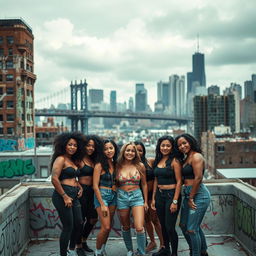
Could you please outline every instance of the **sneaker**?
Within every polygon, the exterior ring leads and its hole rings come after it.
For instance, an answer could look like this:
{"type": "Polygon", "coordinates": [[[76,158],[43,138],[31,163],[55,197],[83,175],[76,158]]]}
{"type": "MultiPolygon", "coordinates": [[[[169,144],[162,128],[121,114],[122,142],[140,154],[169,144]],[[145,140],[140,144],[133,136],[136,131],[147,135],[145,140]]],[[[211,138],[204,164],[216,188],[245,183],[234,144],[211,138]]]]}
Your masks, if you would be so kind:
{"type": "Polygon", "coordinates": [[[157,247],[156,243],[154,242],[150,242],[146,248],[146,251],[147,253],[156,249],[157,247]]]}
{"type": "Polygon", "coordinates": [[[128,251],[126,256],[133,256],[133,254],[134,256],[133,251],[128,251]]]}
{"type": "Polygon", "coordinates": [[[68,250],[67,253],[68,256],[78,256],[75,250],[68,250]]]}
{"type": "Polygon", "coordinates": [[[102,254],[103,256],[107,256],[107,254],[105,248],[104,248],[102,252],[102,254]]]}
{"type": "Polygon", "coordinates": [[[94,251],[86,244],[88,243],[84,242],[82,244],[82,248],[87,252],[91,253],[94,251]]]}
{"type": "Polygon", "coordinates": [[[101,253],[97,253],[95,250],[94,255],[95,256],[103,256],[103,254],[101,253]]]}
{"type": "Polygon", "coordinates": [[[86,254],[83,248],[77,248],[76,251],[77,255],[80,256],[86,256],[86,254]]]}
{"type": "Polygon", "coordinates": [[[152,254],[152,256],[170,256],[170,251],[165,249],[163,246],[158,252],[152,254]]]}

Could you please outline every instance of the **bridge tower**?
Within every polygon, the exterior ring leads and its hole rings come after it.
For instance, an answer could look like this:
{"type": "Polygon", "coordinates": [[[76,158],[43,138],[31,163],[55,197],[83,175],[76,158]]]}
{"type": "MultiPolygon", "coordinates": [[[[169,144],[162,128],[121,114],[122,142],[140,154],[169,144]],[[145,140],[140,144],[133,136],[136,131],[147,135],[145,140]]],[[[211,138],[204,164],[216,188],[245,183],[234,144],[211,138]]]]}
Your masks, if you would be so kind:
{"type": "Polygon", "coordinates": [[[79,110],[78,107],[78,92],[80,92],[80,110],[83,110],[84,112],[84,116],[83,118],[79,117],[71,117],[71,127],[72,131],[78,131],[78,121],[82,122],[81,123],[81,132],[85,134],[88,134],[88,120],[87,113],[88,109],[87,98],[87,84],[85,79],[83,83],[81,79],[80,84],[77,84],[77,81],[73,84],[72,80],[70,85],[71,91],[71,110],[79,110]]]}

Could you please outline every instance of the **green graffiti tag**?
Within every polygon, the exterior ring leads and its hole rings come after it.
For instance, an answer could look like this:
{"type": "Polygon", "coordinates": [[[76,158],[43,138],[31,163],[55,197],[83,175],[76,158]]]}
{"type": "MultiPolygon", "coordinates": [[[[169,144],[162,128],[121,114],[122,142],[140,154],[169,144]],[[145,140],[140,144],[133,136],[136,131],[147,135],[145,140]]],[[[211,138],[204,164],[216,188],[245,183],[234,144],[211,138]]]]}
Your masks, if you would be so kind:
{"type": "Polygon", "coordinates": [[[4,161],[0,162],[0,178],[11,178],[15,176],[19,176],[30,175],[36,172],[34,171],[36,170],[33,164],[32,159],[25,160],[17,159],[11,159],[13,160],[4,161]]]}
{"type": "Polygon", "coordinates": [[[256,241],[256,218],[255,209],[240,199],[237,199],[236,202],[235,213],[236,219],[236,223],[238,227],[238,229],[244,233],[253,240],[256,241]]]}

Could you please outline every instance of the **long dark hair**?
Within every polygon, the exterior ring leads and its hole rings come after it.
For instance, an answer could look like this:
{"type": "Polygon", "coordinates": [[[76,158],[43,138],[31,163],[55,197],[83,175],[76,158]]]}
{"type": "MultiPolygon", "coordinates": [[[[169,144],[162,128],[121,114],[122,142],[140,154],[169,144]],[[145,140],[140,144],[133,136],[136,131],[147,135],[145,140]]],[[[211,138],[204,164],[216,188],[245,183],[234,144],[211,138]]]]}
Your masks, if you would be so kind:
{"type": "MultiPolygon", "coordinates": [[[[199,153],[202,154],[202,151],[196,139],[191,135],[187,133],[183,133],[185,134],[178,135],[175,139],[174,144],[175,149],[178,150],[178,140],[182,137],[187,140],[190,146],[191,150],[199,153]]],[[[183,155],[183,160],[185,156],[182,152],[178,151],[183,155]]]]}
{"type": "Polygon", "coordinates": [[[96,164],[97,160],[98,162],[99,156],[99,155],[102,151],[103,145],[103,141],[99,136],[95,135],[87,135],[86,137],[85,135],[84,142],[84,153],[86,156],[85,148],[88,144],[91,139],[93,141],[95,145],[95,149],[92,155],[87,157],[89,157],[92,160],[93,164],[96,164]]]}
{"type": "Polygon", "coordinates": [[[68,133],[63,133],[56,136],[53,143],[53,154],[51,160],[50,168],[52,169],[53,164],[57,157],[62,156],[66,154],[66,144],[67,146],[69,140],[72,139],[73,139],[76,141],[77,145],[77,150],[74,155],[71,156],[71,160],[76,164],[82,160],[83,156],[82,151],[83,153],[83,134],[78,132],[66,132],[68,133]]]}
{"type": "Polygon", "coordinates": [[[101,148],[99,148],[99,153],[97,157],[97,163],[98,161],[101,165],[103,170],[107,172],[108,171],[110,166],[109,167],[108,159],[105,155],[104,152],[104,148],[105,144],[110,143],[114,146],[115,152],[114,156],[113,157],[113,162],[114,168],[115,170],[118,155],[119,151],[119,150],[116,144],[113,140],[109,139],[105,139],[107,140],[104,140],[101,148]]]}
{"type": "Polygon", "coordinates": [[[171,144],[172,146],[172,150],[167,161],[166,162],[166,166],[171,166],[171,164],[172,160],[176,157],[177,153],[174,147],[174,139],[173,137],[168,135],[164,135],[158,139],[155,151],[155,160],[153,166],[154,169],[158,164],[162,158],[163,156],[160,150],[160,146],[161,144],[164,140],[168,140],[171,144]]]}
{"type": "Polygon", "coordinates": [[[139,145],[142,147],[143,151],[143,153],[141,157],[140,155],[141,161],[144,165],[146,169],[150,168],[150,166],[146,157],[146,149],[143,143],[144,142],[139,141],[135,141],[134,143],[136,146],[139,145]]]}

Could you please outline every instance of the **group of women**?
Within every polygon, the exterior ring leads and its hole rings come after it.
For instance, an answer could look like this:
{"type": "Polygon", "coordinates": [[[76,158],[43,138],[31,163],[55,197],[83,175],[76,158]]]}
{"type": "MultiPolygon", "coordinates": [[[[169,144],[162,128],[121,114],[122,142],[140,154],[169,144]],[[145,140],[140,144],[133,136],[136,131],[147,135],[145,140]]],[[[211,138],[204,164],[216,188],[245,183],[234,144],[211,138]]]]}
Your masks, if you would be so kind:
{"type": "Polygon", "coordinates": [[[113,140],[103,140],[95,135],[84,136],[80,133],[63,133],[56,137],[54,143],[54,152],[51,163],[52,173],[52,182],[55,188],[52,198],[53,203],[58,212],[63,227],[60,237],[60,256],[73,255],[84,256],[88,252],[94,252],[88,246],[86,241],[98,219],[101,225],[97,235],[95,256],[106,256],[106,245],[115,211],[117,211],[120,220],[123,239],[127,250],[127,256],[138,255],[144,255],[157,248],[154,236],[155,229],[160,241],[160,248],[152,256],[178,256],[178,236],[175,228],[178,215],[181,207],[180,226],[189,247],[191,256],[199,256],[208,255],[205,237],[200,225],[210,202],[210,193],[202,182],[204,172],[205,162],[197,142],[190,134],[182,134],[174,139],[170,136],[163,136],[158,139],[154,158],[146,158],[146,151],[143,143],[138,141],[126,143],[121,149],[119,154],[119,149],[113,140]],[[136,251],[133,247],[131,231],[132,226],[135,230],[137,243],[136,251]],[[182,201],[181,194],[182,185],[184,194],[182,201]],[[147,244],[146,231],[150,240],[147,244]]]}

